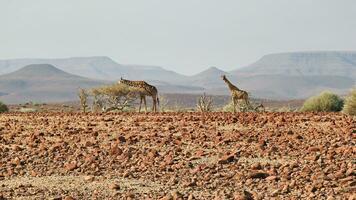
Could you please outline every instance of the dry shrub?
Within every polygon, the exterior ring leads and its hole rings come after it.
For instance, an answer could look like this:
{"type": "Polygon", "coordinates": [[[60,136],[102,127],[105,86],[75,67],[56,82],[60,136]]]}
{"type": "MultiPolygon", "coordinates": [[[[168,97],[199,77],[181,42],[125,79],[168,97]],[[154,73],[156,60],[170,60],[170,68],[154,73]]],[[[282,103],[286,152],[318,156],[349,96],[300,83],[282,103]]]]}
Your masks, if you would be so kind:
{"type": "Polygon", "coordinates": [[[342,99],[337,95],[330,92],[322,92],[320,95],[312,97],[306,100],[303,105],[301,109],[301,111],[309,111],[328,112],[338,112],[342,110],[343,106],[343,99],[342,99]]]}
{"type": "Polygon", "coordinates": [[[354,88],[346,98],[345,100],[345,104],[343,110],[343,112],[350,115],[354,115],[355,117],[356,113],[356,88],[354,88]]]}
{"type": "Polygon", "coordinates": [[[208,112],[212,111],[213,107],[213,101],[212,97],[210,97],[206,96],[205,92],[203,95],[198,98],[197,109],[198,111],[203,112],[208,112]]]}
{"type": "Polygon", "coordinates": [[[96,111],[100,110],[105,112],[110,111],[116,110],[121,111],[125,111],[129,109],[133,106],[133,102],[139,97],[139,93],[142,92],[140,89],[129,87],[123,84],[111,84],[113,85],[102,86],[97,88],[93,88],[91,91],[91,95],[92,93],[94,99],[93,102],[93,110],[96,111]]]}

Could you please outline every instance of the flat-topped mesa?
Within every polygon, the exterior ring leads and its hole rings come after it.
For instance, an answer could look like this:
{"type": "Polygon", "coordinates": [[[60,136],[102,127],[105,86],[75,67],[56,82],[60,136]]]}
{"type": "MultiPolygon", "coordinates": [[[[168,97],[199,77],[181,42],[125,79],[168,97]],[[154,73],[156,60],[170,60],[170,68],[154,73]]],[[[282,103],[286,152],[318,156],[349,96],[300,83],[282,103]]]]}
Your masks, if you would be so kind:
{"type": "Polygon", "coordinates": [[[343,76],[353,78],[355,81],[356,71],[356,51],[309,51],[305,52],[292,52],[268,54],[264,56],[257,61],[245,67],[232,71],[233,74],[262,75],[272,75],[270,74],[278,75],[301,76],[343,76]]]}
{"type": "Polygon", "coordinates": [[[145,112],[147,112],[146,96],[151,96],[153,101],[153,105],[152,110],[153,112],[157,112],[157,105],[159,105],[158,91],[156,87],[147,83],[148,82],[142,81],[136,81],[128,80],[121,78],[119,82],[117,83],[122,84],[136,88],[141,89],[139,93],[140,95],[140,100],[139,113],[141,109],[142,102],[143,100],[145,107],[145,112]]]}

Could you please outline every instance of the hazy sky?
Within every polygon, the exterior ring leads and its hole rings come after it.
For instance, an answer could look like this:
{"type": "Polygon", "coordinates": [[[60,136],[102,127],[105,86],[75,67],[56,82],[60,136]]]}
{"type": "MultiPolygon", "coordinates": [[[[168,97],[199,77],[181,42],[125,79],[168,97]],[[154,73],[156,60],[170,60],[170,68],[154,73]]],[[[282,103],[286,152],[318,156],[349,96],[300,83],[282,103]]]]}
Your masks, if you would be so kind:
{"type": "Polygon", "coordinates": [[[108,56],[120,63],[156,65],[185,74],[192,74],[212,66],[216,66],[226,71],[250,64],[265,54],[288,51],[323,50],[356,50],[356,0],[124,0],[0,0],[0,59],[19,58],[49,58],[83,56],[108,56]]]}

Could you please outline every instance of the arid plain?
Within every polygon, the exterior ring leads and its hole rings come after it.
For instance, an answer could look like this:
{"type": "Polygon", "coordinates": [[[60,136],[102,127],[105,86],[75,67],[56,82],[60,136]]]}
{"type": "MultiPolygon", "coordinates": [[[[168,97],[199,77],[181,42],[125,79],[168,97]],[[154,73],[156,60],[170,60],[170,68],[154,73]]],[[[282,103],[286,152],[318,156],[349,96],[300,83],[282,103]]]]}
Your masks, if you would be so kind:
{"type": "Polygon", "coordinates": [[[318,113],[191,113],[152,113],[148,114],[128,113],[117,114],[49,113],[9,113],[0,115],[0,197],[12,199],[134,199],[266,199],[272,198],[299,199],[303,198],[330,199],[354,199],[356,185],[355,176],[355,118],[341,114],[318,113]]]}

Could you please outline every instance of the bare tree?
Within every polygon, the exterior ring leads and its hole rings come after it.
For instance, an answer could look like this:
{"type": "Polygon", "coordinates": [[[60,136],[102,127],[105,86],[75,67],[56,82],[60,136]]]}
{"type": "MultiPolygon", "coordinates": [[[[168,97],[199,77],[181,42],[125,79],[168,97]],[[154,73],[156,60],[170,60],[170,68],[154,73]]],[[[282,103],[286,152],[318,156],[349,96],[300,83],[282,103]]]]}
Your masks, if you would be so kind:
{"type": "Polygon", "coordinates": [[[212,111],[213,105],[213,101],[212,97],[210,97],[206,96],[205,92],[203,95],[198,98],[197,109],[198,111],[203,112],[207,112],[212,111]]]}
{"type": "Polygon", "coordinates": [[[80,88],[78,92],[78,96],[80,101],[80,105],[83,112],[86,112],[88,107],[88,97],[89,95],[85,89],[81,88],[80,88]]]}
{"type": "Polygon", "coordinates": [[[92,90],[91,95],[92,93],[93,98],[92,103],[92,111],[95,112],[99,112],[103,111],[104,103],[103,96],[100,92],[96,90],[92,90]]]}

